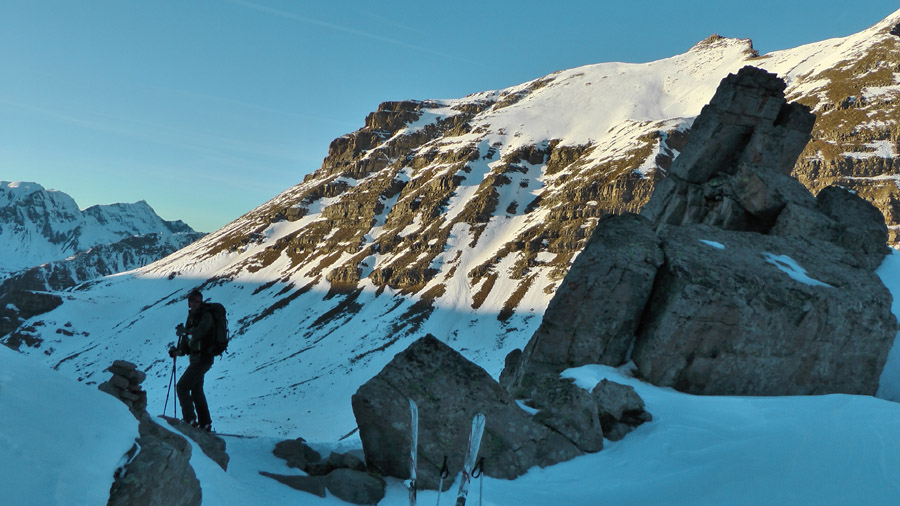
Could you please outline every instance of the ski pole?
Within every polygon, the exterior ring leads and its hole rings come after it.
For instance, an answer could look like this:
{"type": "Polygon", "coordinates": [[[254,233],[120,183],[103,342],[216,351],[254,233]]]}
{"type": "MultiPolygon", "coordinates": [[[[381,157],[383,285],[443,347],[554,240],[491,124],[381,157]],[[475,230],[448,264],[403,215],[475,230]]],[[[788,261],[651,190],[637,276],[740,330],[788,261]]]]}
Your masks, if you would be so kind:
{"type": "Polygon", "coordinates": [[[483,470],[484,462],[484,457],[481,457],[472,472],[472,478],[479,478],[479,506],[482,506],[483,494],[483,480],[484,468],[483,470]]]}
{"type": "Polygon", "coordinates": [[[170,375],[170,380],[168,383],[167,394],[166,399],[164,404],[164,408],[163,415],[165,415],[166,414],[168,402],[170,395],[174,378],[174,370],[172,375],[170,375]]]}
{"type": "Polygon", "coordinates": [[[439,506],[442,490],[443,483],[445,478],[449,477],[449,469],[447,463],[448,458],[445,454],[440,472],[440,480],[438,489],[437,500],[436,506],[439,506]]]}
{"type": "MultiPolygon", "coordinates": [[[[172,382],[175,384],[176,370],[176,366],[177,356],[173,356],[172,382]]],[[[178,419],[177,418],[177,400],[173,400],[173,410],[174,418],[178,419]]],[[[176,395],[177,393],[177,383],[176,385],[176,395]]]]}

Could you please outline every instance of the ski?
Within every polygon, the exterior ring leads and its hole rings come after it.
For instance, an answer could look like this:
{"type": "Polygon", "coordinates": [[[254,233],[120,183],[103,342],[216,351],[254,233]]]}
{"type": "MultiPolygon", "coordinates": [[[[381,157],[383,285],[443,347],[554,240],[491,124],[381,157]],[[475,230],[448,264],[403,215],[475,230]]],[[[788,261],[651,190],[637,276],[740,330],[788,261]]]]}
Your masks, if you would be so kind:
{"type": "Polygon", "coordinates": [[[255,439],[259,436],[228,433],[224,433],[212,431],[208,433],[214,436],[225,437],[230,437],[246,439],[255,439]]]}
{"type": "Polygon", "coordinates": [[[410,460],[410,478],[408,483],[409,491],[409,500],[410,506],[416,506],[417,500],[417,491],[416,487],[417,471],[417,457],[418,435],[418,411],[416,403],[410,398],[408,398],[411,415],[411,437],[410,460]]]}
{"type": "Polygon", "coordinates": [[[484,414],[478,412],[473,418],[468,447],[461,475],[460,484],[457,497],[456,506],[465,506],[469,487],[473,471],[476,465],[477,457],[479,451],[486,420],[484,414]]]}

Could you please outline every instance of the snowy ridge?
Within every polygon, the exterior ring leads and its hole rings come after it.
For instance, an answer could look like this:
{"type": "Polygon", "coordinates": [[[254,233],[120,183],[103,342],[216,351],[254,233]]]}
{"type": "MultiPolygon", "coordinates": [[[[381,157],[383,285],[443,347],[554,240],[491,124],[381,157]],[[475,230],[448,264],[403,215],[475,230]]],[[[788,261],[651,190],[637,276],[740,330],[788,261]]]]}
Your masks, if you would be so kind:
{"type": "Polygon", "coordinates": [[[58,190],[47,190],[38,183],[0,181],[0,267],[0,277],[20,270],[54,261],[62,260],[81,251],[85,251],[94,246],[115,243],[129,237],[152,234],[168,236],[178,233],[194,232],[182,222],[170,222],[161,219],[146,202],[92,206],[82,211],[70,196],[58,190]]]}

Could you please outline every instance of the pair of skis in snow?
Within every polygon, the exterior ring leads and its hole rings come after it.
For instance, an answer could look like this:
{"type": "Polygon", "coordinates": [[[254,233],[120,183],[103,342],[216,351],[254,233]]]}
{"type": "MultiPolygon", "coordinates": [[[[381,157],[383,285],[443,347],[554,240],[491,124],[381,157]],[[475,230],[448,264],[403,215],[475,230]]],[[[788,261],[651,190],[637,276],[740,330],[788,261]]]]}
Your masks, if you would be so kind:
{"type": "MultiPolygon", "coordinates": [[[[476,461],[486,421],[485,416],[481,413],[477,413],[473,418],[467,451],[463,466],[461,479],[457,496],[456,506],[465,506],[470,483],[476,468],[476,461]]],[[[416,403],[410,398],[409,402],[411,414],[411,438],[410,461],[410,478],[408,482],[410,506],[417,506],[417,489],[416,485],[417,473],[418,420],[418,411],[416,403]]],[[[438,506],[440,499],[440,495],[445,474],[446,462],[446,457],[444,467],[441,471],[441,480],[438,490],[438,506]]]]}

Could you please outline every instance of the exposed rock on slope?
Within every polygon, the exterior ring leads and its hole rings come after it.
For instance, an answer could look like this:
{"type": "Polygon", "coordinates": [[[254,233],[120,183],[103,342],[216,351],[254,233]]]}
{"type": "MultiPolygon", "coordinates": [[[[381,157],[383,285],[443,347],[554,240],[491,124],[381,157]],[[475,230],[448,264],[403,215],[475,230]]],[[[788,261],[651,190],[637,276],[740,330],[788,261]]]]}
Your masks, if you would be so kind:
{"type": "Polygon", "coordinates": [[[886,254],[886,228],[873,207],[843,189],[829,188],[816,199],[787,174],[808,138],[813,119],[803,106],[785,103],[782,84],[775,76],[749,66],[724,80],[695,123],[693,136],[644,210],[644,218],[622,216],[603,221],[549,306],[541,326],[519,358],[512,357],[503,376],[509,388],[519,393],[541,378],[569,367],[598,362],[617,366],[631,357],[643,377],[658,385],[672,386],[691,393],[766,395],[833,393],[873,394],[898,326],[890,311],[891,295],[873,272],[886,254]],[[601,298],[624,301],[608,312],[601,298]],[[587,296],[581,286],[596,286],[601,292],[587,296]],[[629,242],[607,239],[636,237],[629,242]],[[655,240],[650,227],[659,230],[655,240]]]}
{"type": "Polygon", "coordinates": [[[199,506],[203,500],[200,484],[190,464],[191,446],[185,439],[162,427],[153,421],[146,411],[146,394],[140,386],[146,375],[130,362],[118,360],[108,369],[114,376],[100,385],[99,389],[121,400],[139,421],[139,438],[125,466],[119,471],[111,488],[108,506],[128,506],[138,504],[150,506],[199,506]]]}
{"type": "Polygon", "coordinates": [[[531,389],[544,375],[556,375],[566,367],[593,363],[618,364],[625,362],[631,343],[641,321],[645,305],[651,294],[657,271],[664,261],[659,239],[647,220],[630,213],[619,217],[609,216],[600,220],[584,251],[578,257],[549,305],[539,328],[523,350],[525,359],[510,357],[499,381],[519,398],[529,397],[531,389]]]}

